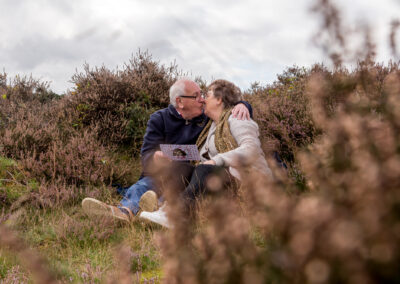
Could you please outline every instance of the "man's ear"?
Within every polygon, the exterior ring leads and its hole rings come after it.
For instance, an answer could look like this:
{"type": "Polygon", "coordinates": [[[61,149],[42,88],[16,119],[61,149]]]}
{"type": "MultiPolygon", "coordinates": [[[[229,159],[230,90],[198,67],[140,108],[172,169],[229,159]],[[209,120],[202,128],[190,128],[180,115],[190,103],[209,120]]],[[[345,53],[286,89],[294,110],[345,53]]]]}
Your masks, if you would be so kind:
{"type": "Polygon", "coordinates": [[[223,97],[219,97],[217,98],[216,99],[217,105],[221,105],[223,103],[222,98],[223,97]]]}
{"type": "Polygon", "coordinates": [[[179,109],[183,109],[184,106],[181,98],[180,97],[176,97],[176,105],[179,109]]]}

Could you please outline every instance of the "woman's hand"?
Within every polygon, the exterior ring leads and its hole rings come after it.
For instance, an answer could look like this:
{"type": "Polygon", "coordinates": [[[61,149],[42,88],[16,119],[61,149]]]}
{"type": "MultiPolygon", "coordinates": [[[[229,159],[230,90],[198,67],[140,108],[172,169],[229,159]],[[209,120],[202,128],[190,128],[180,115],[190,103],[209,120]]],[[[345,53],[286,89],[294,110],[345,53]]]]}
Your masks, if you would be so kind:
{"type": "Polygon", "coordinates": [[[204,162],[201,164],[210,165],[216,165],[215,161],[213,160],[209,160],[204,162]]]}

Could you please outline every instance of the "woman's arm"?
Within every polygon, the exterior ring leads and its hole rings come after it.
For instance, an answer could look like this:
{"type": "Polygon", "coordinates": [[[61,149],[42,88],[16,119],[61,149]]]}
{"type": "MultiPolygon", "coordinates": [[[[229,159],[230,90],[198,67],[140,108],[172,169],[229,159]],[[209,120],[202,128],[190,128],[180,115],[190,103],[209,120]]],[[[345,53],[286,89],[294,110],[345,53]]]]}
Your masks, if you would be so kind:
{"type": "Polygon", "coordinates": [[[216,165],[226,167],[231,166],[236,167],[240,158],[249,158],[263,154],[260,145],[258,125],[252,120],[240,120],[231,116],[228,121],[230,126],[230,130],[232,134],[238,145],[238,147],[230,151],[223,153],[218,154],[212,158],[216,165]]]}

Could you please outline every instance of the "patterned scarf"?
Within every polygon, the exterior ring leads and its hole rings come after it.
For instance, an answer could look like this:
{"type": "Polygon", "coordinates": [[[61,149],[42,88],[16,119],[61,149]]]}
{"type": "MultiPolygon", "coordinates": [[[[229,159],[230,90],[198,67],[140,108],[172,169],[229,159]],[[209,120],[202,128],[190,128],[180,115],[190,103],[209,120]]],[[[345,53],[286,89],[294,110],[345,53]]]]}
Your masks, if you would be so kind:
{"type": "MultiPolygon", "coordinates": [[[[218,153],[224,153],[234,149],[238,147],[237,143],[231,133],[229,126],[228,119],[230,116],[232,108],[227,108],[229,109],[224,109],[216,126],[215,137],[214,142],[218,153]]],[[[207,138],[212,122],[211,118],[208,123],[200,134],[198,139],[196,143],[198,149],[201,149],[207,138]]]]}

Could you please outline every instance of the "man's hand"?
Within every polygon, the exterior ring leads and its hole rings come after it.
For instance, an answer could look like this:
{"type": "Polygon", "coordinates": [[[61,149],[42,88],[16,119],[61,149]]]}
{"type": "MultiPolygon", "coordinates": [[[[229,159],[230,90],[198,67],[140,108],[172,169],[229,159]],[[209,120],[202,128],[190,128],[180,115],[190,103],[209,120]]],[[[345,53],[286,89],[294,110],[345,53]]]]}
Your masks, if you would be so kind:
{"type": "Polygon", "coordinates": [[[239,103],[232,109],[232,113],[233,117],[234,117],[240,120],[250,120],[250,115],[249,111],[245,105],[241,103],[239,103]]]}
{"type": "Polygon", "coordinates": [[[170,162],[171,160],[161,151],[155,151],[153,157],[153,162],[157,164],[165,163],[166,162],[170,162]]]}
{"type": "Polygon", "coordinates": [[[204,162],[201,164],[210,165],[215,165],[216,164],[214,160],[209,160],[204,162]]]}

